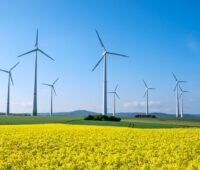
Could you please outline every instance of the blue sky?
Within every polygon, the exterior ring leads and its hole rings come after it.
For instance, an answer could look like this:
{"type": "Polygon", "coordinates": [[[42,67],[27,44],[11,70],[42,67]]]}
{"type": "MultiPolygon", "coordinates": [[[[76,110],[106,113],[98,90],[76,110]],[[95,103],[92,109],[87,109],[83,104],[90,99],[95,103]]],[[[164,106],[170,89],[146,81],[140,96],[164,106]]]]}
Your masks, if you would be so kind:
{"type": "MultiPolygon", "coordinates": [[[[0,68],[4,69],[8,69],[18,61],[20,61],[20,65],[13,71],[13,76],[15,85],[11,88],[11,112],[32,112],[33,85],[34,65],[34,53],[19,59],[16,56],[33,48],[35,43],[35,39],[36,29],[39,28],[39,46],[52,57],[57,61],[53,62],[42,55],[39,56],[38,71],[38,108],[39,112],[49,112],[50,108],[50,89],[40,84],[43,83],[52,83],[58,76],[60,79],[56,85],[57,95],[55,98],[54,111],[69,111],[79,109],[86,109],[100,112],[102,107],[102,63],[93,73],[91,70],[101,56],[102,51],[94,30],[98,30],[108,50],[129,55],[130,59],[112,56],[108,56],[108,90],[114,89],[115,85],[119,84],[118,92],[121,98],[117,102],[117,111],[145,111],[145,101],[143,97],[144,91],[143,78],[151,86],[158,89],[150,93],[150,111],[158,111],[171,113],[175,113],[175,94],[173,90],[175,83],[171,73],[173,71],[179,79],[190,81],[182,87],[186,90],[190,90],[192,92],[185,95],[185,111],[188,113],[199,113],[200,91],[199,87],[200,83],[200,69],[199,65],[200,61],[200,27],[199,18],[200,14],[198,1],[162,1],[156,0],[152,1],[124,0],[101,0],[97,1],[89,0],[58,0],[41,0],[29,1],[22,0],[16,1],[6,0],[0,2],[0,20],[1,24],[0,33],[0,68]]],[[[0,111],[6,111],[7,83],[7,75],[1,72],[0,77],[0,111]]],[[[108,96],[108,105],[109,111],[112,111],[112,96],[108,96]]]]}

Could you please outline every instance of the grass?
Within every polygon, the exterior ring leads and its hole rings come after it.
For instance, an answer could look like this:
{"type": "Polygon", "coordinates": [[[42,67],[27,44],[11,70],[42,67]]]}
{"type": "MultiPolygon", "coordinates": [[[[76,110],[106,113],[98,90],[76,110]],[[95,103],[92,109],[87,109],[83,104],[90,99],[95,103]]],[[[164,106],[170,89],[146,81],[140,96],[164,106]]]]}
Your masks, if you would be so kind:
{"type": "Polygon", "coordinates": [[[189,117],[183,118],[167,117],[160,117],[155,119],[153,118],[137,118],[123,119],[123,121],[131,122],[135,122],[136,124],[136,122],[147,123],[151,123],[155,125],[157,124],[168,125],[173,126],[173,125],[177,126],[194,127],[200,127],[200,118],[198,117],[189,117]]]}
{"type": "Polygon", "coordinates": [[[51,117],[47,116],[34,116],[36,117],[28,116],[0,116],[0,125],[2,124],[6,125],[7,124],[37,124],[54,123],[67,123],[71,121],[74,121],[83,120],[83,117],[81,116],[55,116],[51,117]]]}
{"type": "Polygon", "coordinates": [[[114,126],[129,127],[131,123],[134,124],[135,129],[136,128],[171,128],[192,127],[200,127],[200,118],[190,118],[178,119],[170,117],[159,118],[155,119],[147,118],[136,118],[124,119],[120,122],[100,121],[96,121],[86,120],[81,116],[52,116],[54,117],[42,116],[35,117],[27,116],[0,116],[0,125],[5,125],[26,124],[38,124],[57,123],[70,124],[89,125],[110,126],[114,126]]]}
{"type": "Polygon", "coordinates": [[[199,117],[195,116],[197,117],[193,116],[189,117],[188,116],[186,117],[180,118],[182,119],[171,116],[167,116],[165,117],[160,117],[157,119],[162,120],[169,120],[184,121],[199,122],[200,122],[200,117],[199,117]]]}

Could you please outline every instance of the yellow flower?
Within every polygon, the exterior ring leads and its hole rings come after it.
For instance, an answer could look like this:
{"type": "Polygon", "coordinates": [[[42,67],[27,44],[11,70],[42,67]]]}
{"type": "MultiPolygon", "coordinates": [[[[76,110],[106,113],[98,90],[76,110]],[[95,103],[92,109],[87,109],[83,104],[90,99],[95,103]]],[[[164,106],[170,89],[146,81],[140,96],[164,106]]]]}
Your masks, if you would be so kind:
{"type": "Polygon", "coordinates": [[[195,128],[171,129],[139,129],[119,127],[88,126],[76,125],[49,124],[47,125],[22,125],[0,126],[0,169],[28,169],[26,170],[39,169],[44,170],[53,169],[57,170],[70,169],[79,170],[83,169],[100,170],[104,169],[108,170],[119,169],[123,170],[130,169],[159,170],[178,169],[182,170],[186,169],[191,170],[196,170],[200,169],[200,129],[195,128]]]}

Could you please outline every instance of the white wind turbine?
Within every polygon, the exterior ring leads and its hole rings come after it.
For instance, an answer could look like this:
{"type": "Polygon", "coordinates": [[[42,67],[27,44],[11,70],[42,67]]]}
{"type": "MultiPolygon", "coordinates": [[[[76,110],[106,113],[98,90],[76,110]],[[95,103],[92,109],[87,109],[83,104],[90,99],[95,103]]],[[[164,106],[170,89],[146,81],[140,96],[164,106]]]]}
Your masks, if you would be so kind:
{"type": "Polygon", "coordinates": [[[6,115],[9,115],[10,113],[10,82],[11,82],[13,86],[14,84],[12,76],[12,71],[19,63],[18,61],[18,63],[14,65],[11,69],[7,71],[7,70],[0,69],[0,71],[4,72],[8,74],[8,85],[7,100],[7,110],[6,115]]]}
{"type": "Polygon", "coordinates": [[[144,80],[143,79],[144,86],[145,84],[145,90],[146,88],[145,92],[144,97],[146,97],[146,115],[150,114],[149,113],[149,90],[155,90],[155,88],[149,88],[144,80]]]}
{"type": "Polygon", "coordinates": [[[124,57],[128,57],[128,56],[121,54],[111,52],[107,51],[101,39],[97,30],[96,29],[96,33],[100,43],[103,49],[102,57],[100,59],[97,63],[92,70],[92,73],[96,68],[99,64],[100,64],[102,60],[104,60],[103,67],[103,109],[102,113],[103,115],[107,115],[107,55],[112,55],[124,57]]]}
{"type": "Polygon", "coordinates": [[[182,81],[178,80],[178,79],[173,72],[172,74],[176,82],[176,84],[174,90],[175,92],[176,90],[176,117],[180,117],[180,111],[179,96],[179,91],[180,83],[185,83],[188,81],[182,81]]]}
{"type": "Polygon", "coordinates": [[[52,58],[38,47],[38,28],[37,30],[36,37],[35,48],[32,50],[22,54],[17,57],[21,57],[23,56],[31,53],[35,53],[36,54],[35,57],[35,72],[34,87],[34,92],[33,96],[34,94],[33,103],[33,111],[32,115],[35,116],[37,116],[37,70],[38,56],[38,52],[39,52],[44,55],[48,58],[54,61],[54,59],[52,58]]]}
{"type": "Polygon", "coordinates": [[[181,86],[179,86],[181,92],[179,97],[181,101],[181,119],[183,117],[184,111],[184,98],[183,100],[184,96],[183,98],[184,94],[184,93],[188,93],[190,91],[186,91],[181,88],[181,86]]]}
{"type": "Polygon", "coordinates": [[[59,79],[58,77],[52,84],[42,84],[51,88],[51,109],[50,116],[54,115],[53,114],[53,92],[56,96],[56,91],[54,86],[55,84],[59,79]]]}
{"type": "Polygon", "coordinates": [[[113,96],[114,101],[112,102],[114,102],[113,105],[113,116],[115,116],[116,110],[116,102],[115,104],[116,100],[116,95],[119,100],[120,98],[116,91],[117,91],[118,85],[116,85],[115,90],[111,92],[107,92],[114,95],[113,96]]]}

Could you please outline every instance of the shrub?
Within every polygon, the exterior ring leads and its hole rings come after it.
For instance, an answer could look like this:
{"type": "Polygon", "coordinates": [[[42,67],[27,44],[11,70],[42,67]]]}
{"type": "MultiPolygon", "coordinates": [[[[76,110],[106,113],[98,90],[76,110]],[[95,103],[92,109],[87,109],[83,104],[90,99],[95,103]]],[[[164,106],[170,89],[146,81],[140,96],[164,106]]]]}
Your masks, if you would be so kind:
{"type": "Polygon", "coordinates": [[[89,115],[83,119],[87,120],[93,120],[93,116],[92,115],[89,115]]]}
{"type": "Polygon", "coordinates": [[[102,115],[89,115],[85,117],[84,120],[91,120],[106,121],[118,121],[118,122],[122,119],[119,117],[112,116],[102,115]]]}
{"type": "Polygon", "coordinates": [[[135,115],[136,118],[156,118],[156,115],[135,115]]]}

